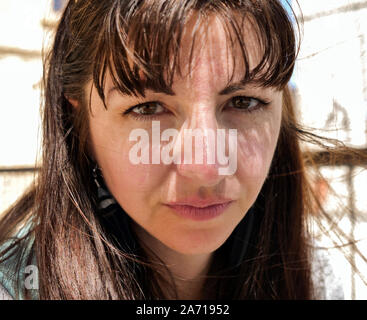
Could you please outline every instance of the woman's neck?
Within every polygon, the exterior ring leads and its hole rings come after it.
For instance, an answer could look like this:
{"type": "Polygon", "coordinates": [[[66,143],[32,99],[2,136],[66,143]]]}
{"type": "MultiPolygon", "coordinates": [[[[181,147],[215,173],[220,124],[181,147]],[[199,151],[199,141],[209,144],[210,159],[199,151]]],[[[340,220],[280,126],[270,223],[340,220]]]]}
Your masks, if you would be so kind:
{"type": "Polygon", "coordinates": [[[178,299],[187,300],[187,299],[196,300],[203,299],[202,290],[209,268],[212,256],[211,254],[189,255],[185,255],[175,252],[166,255],[162,259],[173,276],[178,293],[178,299]]]}
{"type": "Polygon", "coordinates": [[[149,243],[149,247],[145,249],[153,263],[161,264],[163,261],[165,267],[161,268],[161,274],[166,281],[170,281],[170,277],[166,273],[167,267],[171,274],[175,285],[177,289],[178,299],[183,300],[198,300],[203,298],[202,290],[206,275],[208,273],[213,253],[195,254],[183,254],[172,250],[156,239],[152,237],[143,230],[136,230],[139,238],[142,241],[143,247],[148,247],[145,244],[149,243]],[[157,255],[161,261],[157,261],[157,258],[153,254],[149,254],[149,251],[153,251],[155,255],[157,255]]]}

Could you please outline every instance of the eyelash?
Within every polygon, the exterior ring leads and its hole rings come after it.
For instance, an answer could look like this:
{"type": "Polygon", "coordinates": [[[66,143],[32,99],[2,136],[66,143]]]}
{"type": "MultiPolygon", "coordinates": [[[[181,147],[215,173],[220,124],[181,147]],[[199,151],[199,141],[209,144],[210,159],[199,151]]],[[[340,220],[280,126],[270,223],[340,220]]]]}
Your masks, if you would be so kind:
{"type": "Polygon", "coordinates": [[[244,96],[235,96],[230,99],[230,103],[232,103],[234,100],[239,98],[242,99],[256,100],[257,102],[258,103],[254,107],[246,109],[244,109],[233,107],[229,109],[234,109],[233,111],[237,112],[248,113],[253,113],[259,111],[261,111],[267,107],[270,103],[270,101],[266,101],[259,98],[244,96]]]}
{"type": "MultiPolygon", "coordinates": [[[[136,120],[145,121],[155,120],[161,115],[159,114],[146,115],[142,115],[132,112],[135,109],[144,106],[154,104],[158,104],[162,106],[164,108],[160,102],[158,101],[148,101],[150,102],[145,102],[131,107],[124,111],[123,114],[125,116],[131,117],[136,120]]],[[[163,114],[167,113],[167,111],[160,113],[163,114]]]]}
{"type": "MultiPolygon", "coordinates": [[[[123,113],[124,116],[132,117],[133,119],[141,121],[152,121],[157,119],[160,115],[168,113],[167,111],[162,112],[158,114],[144,115],[138,114],[133,112],[133,110],[137,108],[146,106],[148,105],[157,104],[163,107],[164,109],[164,106],[158,101],[148,101],[150,102],[146,102],[136,105],[135,105],[129,108],[125,111],[123,113]]],[[[270,103],[269,101],[265,101],[261,99],[253,97],[243,96],[236,96],[229,99],[230,103],[231,103],[236,99],[241,98],[250,99],[256,100],[257,102],[256,106],[251,109],[242,109],[233,107],[230,109],[234,109],[234,111],[244,113],[253,113],[259,111],[261,111],[269,105],[270,103]]]]}

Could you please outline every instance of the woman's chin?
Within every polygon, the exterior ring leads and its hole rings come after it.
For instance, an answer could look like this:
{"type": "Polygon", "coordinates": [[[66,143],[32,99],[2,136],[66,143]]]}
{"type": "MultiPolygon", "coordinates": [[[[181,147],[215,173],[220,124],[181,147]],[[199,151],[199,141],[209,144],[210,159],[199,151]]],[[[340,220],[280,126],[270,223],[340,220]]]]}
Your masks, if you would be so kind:
{"type": "Polygon", "coordinates": [[[225,234],[217,233],[213,230],[209,231],[200,231],[196,230],[196,232],[190,232],[190,234],[181,235],[170,239],[168,238],[162,239],[161,241],[165,246],[174,251],[181,254],[186,255],[195,255],[210,254],[217,250],[226,241],[230,234],[231,233],[225,234]]]}

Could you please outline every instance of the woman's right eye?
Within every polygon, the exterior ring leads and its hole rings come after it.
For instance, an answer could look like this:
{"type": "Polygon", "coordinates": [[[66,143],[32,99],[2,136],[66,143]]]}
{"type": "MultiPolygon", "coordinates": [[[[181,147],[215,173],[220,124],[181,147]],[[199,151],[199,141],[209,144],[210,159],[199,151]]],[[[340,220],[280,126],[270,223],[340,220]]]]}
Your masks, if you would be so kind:
{"type": "Polygon", "coordinates": [[[122,114],[130,116],[138,120],[151,120],[158,116],[167,112],[165,108],[158,102],[146,102],[130,108],[122,114]]]}
{"type": "Polygon", "coordinates": [[[159,104],[155,102],[150,102],[134,107],[131,111],[141,115],[150,115],[163,112],[164,110],[164,108],[159,104]]]}

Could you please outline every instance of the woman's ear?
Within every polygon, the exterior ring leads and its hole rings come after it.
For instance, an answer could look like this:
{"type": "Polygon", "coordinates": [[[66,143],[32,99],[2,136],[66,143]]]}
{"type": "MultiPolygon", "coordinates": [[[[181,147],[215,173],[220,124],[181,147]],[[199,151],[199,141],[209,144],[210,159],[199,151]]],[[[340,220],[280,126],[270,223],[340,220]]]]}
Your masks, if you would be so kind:
{"type": "Polygon", "coordinates": [[[67,97],[66,98],[70,103],[73,107],[77,108],[79,104],[78,100],[67,97]]]}

